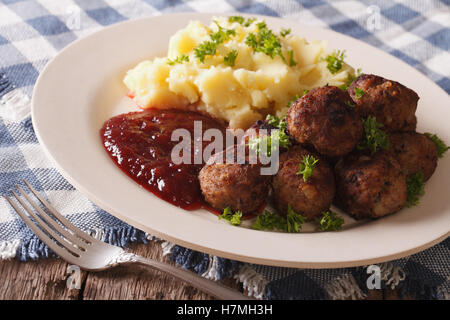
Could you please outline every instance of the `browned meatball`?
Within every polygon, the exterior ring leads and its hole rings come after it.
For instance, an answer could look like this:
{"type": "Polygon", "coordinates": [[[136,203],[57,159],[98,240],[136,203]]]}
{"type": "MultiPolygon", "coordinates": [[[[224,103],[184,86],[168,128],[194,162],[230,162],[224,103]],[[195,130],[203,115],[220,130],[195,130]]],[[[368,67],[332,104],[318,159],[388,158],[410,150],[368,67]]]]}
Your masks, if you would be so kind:
{"type": "Polygon", "coordinates": [[[436,146],[426,135],[414,132],[403,132],[399,133],[394,133],[390,135],[390,146],[389,150],[397,161],[398,161],[405,175],[408,176],[416,173],[420,171],[424,174],[425,180],[428,180],[432,175],[436,169],[438,157],[436,146]]]}
{"type": "Polygon", "coordinates": [[[288,204],[296,212],[304,215],[310,220],[318,216],[325,210],[329,208],[335,193],[335,184],[333,171],[325,160],[315,153],[313,153],[297,145],[291,148],[280,156],[280,164],[278,173],[274,176],[272,184],[274,200],[281,214],[286,214],[288,209],[288,204]],[[316,164],[312,174],[305,183],[302,175],[297,173],[299,170],[299,165],[303,158],[303,156],[311,155],[320,160],[316,164]]]}
{"type": "Polygon", "coordinates": [[[389,153],[383,152],[379,152],[372,156],[369,156],[358,152],[354,152],[341,159],[337,164],[335,168],[337,195],[337,205],[357,219],[370,218],[377,218],[394,213],[404,207],[407,198],[406,179],[398,163],[389,153]]]}
{"type": "Polygon", "coordinates": [[[417,121],[415,114],[419,97],[414,91],[397,82],[374,75],[368,74],[363,74],[355,79],[348,89],[348,92],[356,105],[355,109],[361,117],[374,116],[378,121],[384,125],[385,130],[390,132],[403,131],[414,131],[416,127],[417,121]]]}
{"type": "Polygon", "coordinates": [[[329,157],[337,157],[342,156],[352,151],[362,138],[363,130],[362,122],[360,118],[349,104],[351,100],[350,96],[344,91],[334,86],[325,86],[323,87],[314,89],[292,104],[287,113],[287,129],[290,135],[298,142],[302,144],[312,145],[320,154],[329,157]]]}
{"type": "Polygon", "coordinates": [[[261,164],[250,164],[247,156],[244,164],[238,164],[236,160],[232,163],[226,163],[224,152],[233,152],[236,158],[237,145],[212,156],[200,172],[199,179],[202,192],[207,203],[217,210],[221,211],[229,206],[234,211],[241,210],[244,214],[253,212],[260,208],[265,202],[269,192],[271,176],[267,175],[260,175],[261,164]],[[219,159],[223,159],[222,163],[217,163],[219,159]]]}

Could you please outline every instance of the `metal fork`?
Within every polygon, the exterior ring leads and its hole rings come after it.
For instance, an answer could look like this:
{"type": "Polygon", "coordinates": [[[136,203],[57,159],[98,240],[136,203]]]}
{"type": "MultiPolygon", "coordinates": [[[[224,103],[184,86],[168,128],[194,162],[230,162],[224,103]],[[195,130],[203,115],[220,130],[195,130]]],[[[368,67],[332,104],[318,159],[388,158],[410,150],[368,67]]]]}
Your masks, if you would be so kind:
{"type": "Polygon", "coordinates": [[[169,274],[219,299],[232,300],[246,300],[251,298],[211,280],[202,277],[192,272],[168,264],[143,257],[126,251],[119,247],[111,245],[96,239],[77,228],[49,204],[28,182],[24,180],[26,185],[52,216],[40,208],[25,192],[20,186],[15,185],[23,197],[39,215],[34,212],[30,207],[15,191],[11,190],[13,195],[33,220],[20,209],[18,205],[7,196],[5,198],[30,228],[47,246],[68,263],[77,265],[82,269],[90,271],[100,271],[124,264],[137,263],[169,274]]]}

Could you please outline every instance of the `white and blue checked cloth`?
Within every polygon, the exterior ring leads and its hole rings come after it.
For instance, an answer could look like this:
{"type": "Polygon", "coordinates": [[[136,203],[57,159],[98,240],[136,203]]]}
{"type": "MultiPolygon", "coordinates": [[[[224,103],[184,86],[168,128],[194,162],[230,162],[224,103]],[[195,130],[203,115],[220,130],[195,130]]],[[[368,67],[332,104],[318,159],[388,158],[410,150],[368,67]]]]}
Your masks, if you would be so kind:
{"type": "MultiPolygon", "coordinates": [[[[241,12],[283,17],[299,21],[303,24],[329,28],[364,41],[396,56],[424,73],[446,91],[450,93],[450,0],[410,1],[385,0],[377,1],[324,1],[316,0],[306,1],[198,0],[192,1],[170,0],[42,0],[36,1],[0,0],[0,259],[17,258],[21,260],[44,258],[53,255],[46,246],[34,236],[8,205],[4,197],[14,185],[25,178],[42,193],[67,217],[76,225],[108,242],[123,246],[132,242],[149,240],[149,236],[117,219],[90,202],[62,178],[42,152],[35,135],[28,113],[33,86],[39,73],[47,62],[61,49],[79,37],[93,32],[105,26],[133,18],[183,11],[216,12],[241,12]]],[[[316,270],[281,268],[247,264],[208,255],[163,242],[164,251],[180,265],[214,279],[233,277],[240,281],[250,294],[267,299],[328,299],[363,298],[367,292],[365,267],[355,268],[316,270]]],[[[450,299],[450,240],[448,239],[433,247],[409,257],[380,265],[383,286],[399,288],[402,294],[424,299],[450,299]]]]}

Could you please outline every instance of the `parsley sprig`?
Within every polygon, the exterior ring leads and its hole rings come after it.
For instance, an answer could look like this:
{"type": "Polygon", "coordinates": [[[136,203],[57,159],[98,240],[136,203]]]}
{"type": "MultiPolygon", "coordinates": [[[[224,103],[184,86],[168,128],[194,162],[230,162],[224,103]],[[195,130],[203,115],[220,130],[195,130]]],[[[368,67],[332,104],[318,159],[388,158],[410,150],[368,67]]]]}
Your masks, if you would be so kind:
{"type": "Polygon", "coordinates": [[[288,29],[282,28],[280,32],[280,35],[283,37],[285,37],[291,33],[291,29],[289,27],[288,29]]]}
{"type": "Polygon", "coordinates": [[[439,158],[442,158],[445,152],[447,152],[450,148],[450,147],[446,145],[444,141],[439,138],[436,134],[429,133],[425,133],[426,136],[431,139],[436,146],[439,158]]]}
{"type": "Polygon", "coordinates": [[[238,54],[237,50],[231,50],[224,58],[224,63],[225,65],[233,67],[235,64],[236,59],[238,54]]]}
{"type": "Polygon", "coordinates": [[[257,216],[256,220],[252,226],[253,229],[260,230],[275,230],[287,232],[292,233],[297,233],[301,231],[302,226],[306,219],[303,215],[296,213],[288,204],[288,211],[286,217],[283,217],[275,213],[265,210],[264,213],[257,216]]]}
{"type": "Polygon", "coordinates": [[[240,24],[245,27],[248,27],[257,19],[253,18],[249,18],[245,19],[244,17],[240,16],[230,16],[227,21],[231,23],[236,22],[240,24]]]}
{"type": "Polygon", "coordinates": [[[189,56],[185,55],[186,54],[182,54],[176,58],[171,60],[172,59],[167,59],[167,64],[171,65],[180,64],[184,62],[189,62],[189,56]]]}
{"type": "Polygon", "coordinates": [[[380,148],[386,150],[388,149],[390,144],[388,135],[382,130],[383,124],[377,122],[376,118],[370,115],[367,119],[363,120],[364,132],[364,136],[363,141],[356,147],[360,150],[368,149],[372,155],[377,152],[380,148]]]}
{"type": "Polygon", "coordinates": [[[219,220],[222,219],[226,220],[226,221],[230,222],[231,225],[238,226],[241,224],[241,220],[242,216],[243,215],[241,211],[237,211],[233,213],[232,209],[230,207],[226,207],[221,215],[218,216],[219,220]]]}
{"type": "Polygon", "coordinates": [[[333,74],[337,73],[338,71],[342,69],[343,64],[345,56],[345,51],[337,50],[338,51],[333,51],[333,53],[320,60],[322,61],[326,61],[327,63],[327,69],[333,74]]]}
{"type": "Polygon", "coordinates": [[[313,158],[315,157],[311,155],[307,155],[305,156],[304,156],[302,161],[299,164],[299,169],[297,173],[296,174],[298,175],[302,175],[305,183],[308,179],[313,173],[316,163],[320,160],[313,158]]]}
{"type": "Polygon", "coordinates": [[[321,231],[337,231],[341,229],[343,224],[344,224],[344,219],[336,214],[336,213],[330,210],[328,210],[323,212],[321,217],[317,218],[316,221],[318,223],[320,232],[321,231]]]}
{"type": "Polygon", "coordinates": [[[218,31],[210,33],[210,37],[211,41],[205,41],[198,45],[194,50],[195,57],[198,58],[201,63],[204,63],[206,56],[214,56],[216,53],[218,45],[230,39],[230,37],[236,34],[236,31],[233,29],[226,29],[222,27],[215,21],[213,22],[218,26],[218,31]]]}
{"type": "Polygon", "coordinates": [[[341,90],[346,91],[356,78],[360,76],[362,72],[362,69],[360,68],[358,68],[356,72],[357,73],[349,74],[348,75],[347,82],[339,87],[341,90]]]}
{"type": "Polygon", "coordinates": [[[363,98],[361,97],[364,96],[366,92],[362,89],[357,87],[354,87],[354,91],[355,97],[357,99],[363,98]]]}
{"type": "Polygon", "coordinates": [[[407,198],[406,205],[407,207],[411,207],[416,205],[419,203],[419,199],[424,193],[424,182],[425,178],[423,172],[420,171],[416,173],[416,174],[408,176],[406,179],[407,187],[407,198]]]}
{"type": "MultiPolygon", "coordinates": [[[[271,130],[270,136],[259,136],[254,138],[250,138],[248,143],[249,147],[257,153],[257,154],[264,149],[260,147],[264,145],[266,146],[266,155],[271,157],[272,148],[272,144],[274,145],[278,144],[278,148],[289,148],[291,143],[289,137],[286,132],[286,122],[285,117],[281,118],[271,115],[267,115],[266,120],[269,124],[278,129],[271,130]]],[[[274,146],[273,151],[278,149],[274,146]]]]}

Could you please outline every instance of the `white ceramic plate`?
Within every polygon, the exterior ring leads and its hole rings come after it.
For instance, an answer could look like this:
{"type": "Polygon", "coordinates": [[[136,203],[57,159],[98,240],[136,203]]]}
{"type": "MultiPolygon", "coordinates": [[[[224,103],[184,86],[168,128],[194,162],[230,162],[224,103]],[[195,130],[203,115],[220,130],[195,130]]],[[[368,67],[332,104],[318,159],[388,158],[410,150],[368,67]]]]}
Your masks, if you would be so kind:
{"type": "MultiPolygon", "coordinates": [[[[135,183],[118,169],[102,147],[99,131],[104,121],[112,116],[136,108],[124,97],[127,92],[122,82],[125,71],[142,60],[165,55],[169,37],[194,18],[208,23],[213,15],[189,13],[161,16],[126,22],[111,26],[75,42],[60,52],[47,66],[38,79],[33,96],[32,119],[39,141],[65,178],[98,205],[115,216],[142,230],[189,248],[228,258],[255,263],[294,267],[319,268],[353,266],[381,262],[405,256],[422,250],[444,239],[449,235],[450,219],[450,202],[448,192],[450,157],[442,158],[434,175],[426,185],[426,194],[421,198],[420,205],[378,220],[350,225],[338,232],[292,234],[259,231],[227,225],[205,210],[185,211],[161,200],[135,183]]],[[[446,93],[422,74],[399,60],[377,49],[357,40],[329,30],[303,26],[294,21],[264,17],[270,27],[278,30],[282,27],[292,28],[293,33],[312,39],[327,39],[331,48],[346,49],[347,61],[355,67],[362,67],[365,73],[373,73],[398,81],[415,90],[421,96],[417,113],[419,131],[437,132],[445,141],[450,142],[450,99],[446,93]]]]}

